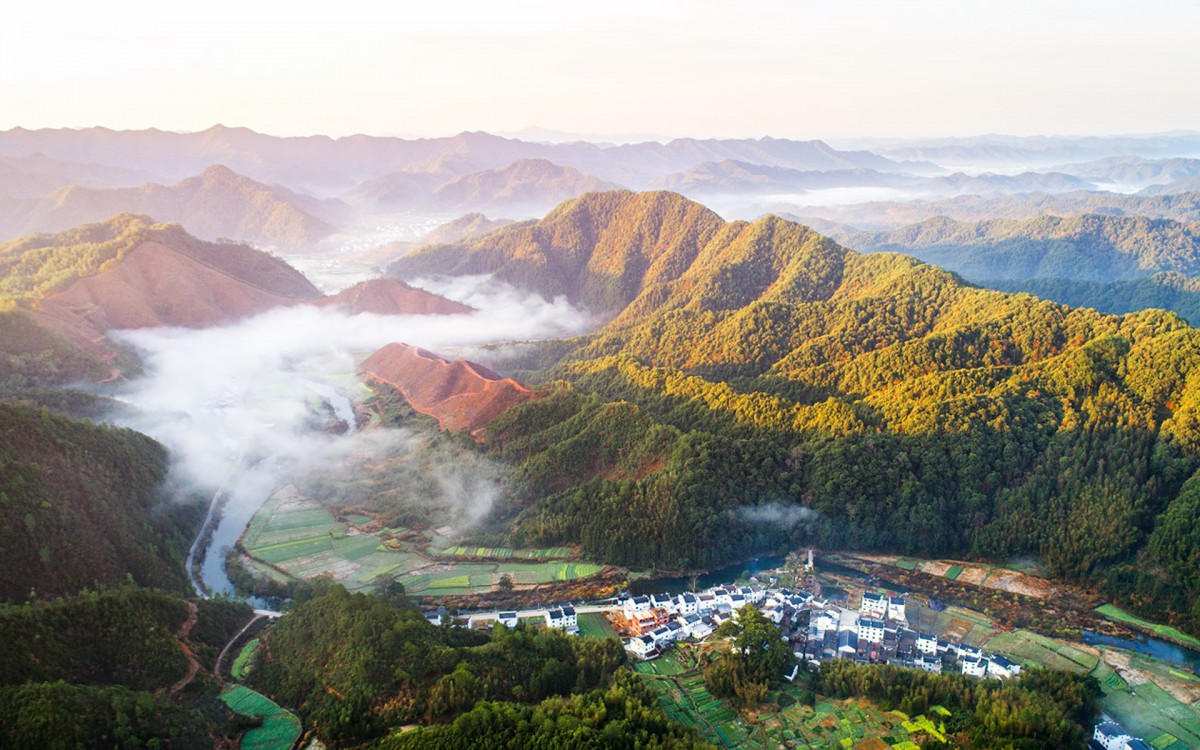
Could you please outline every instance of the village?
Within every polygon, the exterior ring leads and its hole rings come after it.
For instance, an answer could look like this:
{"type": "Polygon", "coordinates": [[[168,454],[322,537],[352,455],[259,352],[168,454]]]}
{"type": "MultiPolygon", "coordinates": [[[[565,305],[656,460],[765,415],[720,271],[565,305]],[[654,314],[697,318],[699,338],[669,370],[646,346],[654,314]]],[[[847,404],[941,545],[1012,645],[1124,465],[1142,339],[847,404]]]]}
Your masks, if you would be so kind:
{"type": "MultiPolygon", "coordinates": [[[[493,621],[511,627],[540,617],[546,626],[577,635],[580,615],[602,613],[629,653],[641,660],[654,660],[678,642],[702,643],[724,623],[737,617],[742,607],[754,606],[778,627],[799,662],[818,669],[822,661],[841,657],[863,663],[884,663],[933,672],[954,671],[976,677],[1008,678],[1020,673],[1021,666],[998,654],[909,628],[904,597],[863,590],[856,610],[830,597],[823,598],[804,588],[783,588],[772,575],[766,585],[718,585],[699,592],[631,596],[605,604],[554,607],[542,610],[477,613],[467,623],[472,627],[488,627],[493,621]]],[[[787,678],[796,679],[799,663],[787,678]]]]}
{"type": "MultiPolygon", "coordinates": [[[[1022,666],[1000,654],[988,651],[959,640],[912,628],[905,596],[866,588],[849,592],[836,588],[823,588],[812,575],[806,577],[803,586],[782,587],[776,575],[765,575],[765,583],[752,578],[747,585],[722,584],[695,593],[631,595],[601,603],[569,604],[534,610],[475,613],[463,623],[475,628],[486,628],[498,623],[513,629],[522,623],[540,625],[580,636],[582,618],[603,617],[631,655],[641,662],[653,662],[678,644],[705,644],[724,622],[736,619],[744,607],[755,607],[779,629],[798,661],[784,679],[794,682],[803,666],[818,670],[823,661],[846,658],[862,664],[887,664],[935,673],[954,672],[977,678],[1007,679],[1020,674],[1022,666]]],[[[1094,728],[1089,747],[1095,750],[1141,750],[1150,746],[1105,713],[1094,728]]]]}

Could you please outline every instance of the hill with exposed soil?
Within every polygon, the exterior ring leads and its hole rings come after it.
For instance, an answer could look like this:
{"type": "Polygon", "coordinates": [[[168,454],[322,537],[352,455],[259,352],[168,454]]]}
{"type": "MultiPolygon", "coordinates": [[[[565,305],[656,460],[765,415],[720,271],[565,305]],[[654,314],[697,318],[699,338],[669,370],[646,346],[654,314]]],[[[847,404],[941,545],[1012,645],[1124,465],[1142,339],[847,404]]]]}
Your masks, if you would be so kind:
{"type": "Polygon", "coordinates": [[[464,360],[449,361],[423,349],[400,343],[392,343],[375,352],[360,365],[360,373],[370,379],[399,390],[414,409],[437,419],[443,429],[455,431],[466,430],[474,432],[511,407],[533,398],[532,392],[514,380],[502,376],[480,365],[464,360]]]}
{"type": "Polygon", "coordinates": [[[351,314],[368,313],[380,315],[445,315],[466,314],[472,312],[473,308],[393,279],[374,279],[360,283],[320,300],[317,304],[323,307],[337,307],[351,314]]]}

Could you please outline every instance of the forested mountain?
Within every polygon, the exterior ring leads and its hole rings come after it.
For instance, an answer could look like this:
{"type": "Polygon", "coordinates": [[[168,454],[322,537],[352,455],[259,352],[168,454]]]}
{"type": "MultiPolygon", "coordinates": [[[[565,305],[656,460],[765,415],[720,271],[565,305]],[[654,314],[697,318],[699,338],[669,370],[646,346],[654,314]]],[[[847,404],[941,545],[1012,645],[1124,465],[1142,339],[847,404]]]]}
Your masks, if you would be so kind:
{"type": "Polygon", "coordinates": [[[1086,191],[1073,191],[1059,194],[1027,193],[1008,195],[963,195],[939,200],[879,201],[849,205],[825,206],[821,205],[793,206],[786,209],[793,213],[872,230],[892,229],[941,217],[968,222],[1006,218],[1019,219],[1053,216],[1067,217],[1086,214],[1173,219],[1180,222],[1192,223],[1200,221],[1200,192],[1182,192],[1165,195],[1133,194],[1086,191]]]}
{"type": "Polygon", "coordinates": [[[1162,271],[1176,271],[1191,277],[1200,273],[1200,230],[1196,225],[1165,219],[1095,215],[1065,217],[1049,216],[1021,220],[1003,219],[974,223],[938,218],[886,232],[863,232],[846,237],[843,244],[861,252],[897,252],[910,254],[927,262],[957,272],[971,281],[1044,279],[1053,278],[1086,281],[1109,281],[1133,279],[1162,271]]]}
{"type": "MultiPolygon", "coordinates": [[[[151,327],[166,325],[193,327],[215,324],[258,313],[274,307],[319,299],[321,293],[301,274],[279,258],[243,245],[202,242],[174,224],[156,224],[147,217],[123,214],[104,222],[86,225],[54,235],[36,235],[0,244],[0,296],[10,307],[15,303],[38,323],[90,354],[112,360],[117,354],[105,335],[110,329],[151,327]]],[[[17,354],[7,342],[0,342],[0,353],[17,354]]],[[[54,342],[48,339],[42,345],[53,349],[54,342]]]]}
{"type": "Polygon", "coordinates": [[[382,736],[385,730],[415,723],[440,724],[467,715],[453,725],[383,740],[382,747],[527,747],[529,731],[539,733],[545,747],[703,747],[693,732],[667,720],[648,689],[621,668],[626,656],[616,639],[571,638],[556,631],[494,628],[490,634],[461,628],[436,628],[414,609],[376,597],[348,593],[338,585],[327,594],[298,605],[271,633],[253,676],[256,686],[285,705],[297,706],[303,720],[325,741],[346,747],[382,736]],[[563,717],[559,726],[519,726],[528,715],[563,717]],[[482,731],[476,718],[495,726],[482,731]],[[604,722],[604,711],[611,711],[611,721],[604,722]]]}
{"type": "Polygon", "coordinates": [[[517,267],[510,281],[545,294],[564,294],[617,317],[595,336],[545,349],[561,363],[541,377],[558,381],[542,398],[510,409],[489,426],[490,450],[516,464],[529,494],[514,508],[516,527],[530,544],[578,541],[597,559],[638,566],[707,568],[759,551],[803,544],[906,552],[928,556],[971,554],[997,559],[1034,552],[1060,577],[1110,583],[1118,597],[1131,595],[1128,576],[1140,577],[1186,626],[1198,630],[1197,582],[1174,573],[1200,544],[1182,531],[1162,532],[1189,497],[1178,493],[1200,464],[1200,334],[1174,315],[1153,311],[1122,317],[971,287],[949,272],[889,252],[860,256],[801,226],[774,217],[727,224],[677,195],[617,193],[585,196],[560,207],[539,224],[496,232],[463,245],[432,248],[392,267],[396,273],[472,273],[517,267]],[[606,262],[621,294],[594,294],[606,262]],[[1166,533],[1171,543],[1146,544],[1166,533]]]}
{"type": "Polygon", "coordinates": [[[96,222],[124,212],[151,215],[162,221],[181,223],[193,234],[211,240],[226,238],[291,249],[310,246],[335,231],[332,223],[348,219],[349,209],[338,201],[319,201],[278,186],[268,186],[236,173],[224,166],[214,165],[200,174],[171,185],[148,183],[137,187],[99,188],[69,185],[47,196],[34,199],[0,199],[0,237],[14,237],[35,232],[57,232],[88,222],[96,222]]]}
{"type": "Polygon", "coordinates": [[[184,591],[187,584],[182,562],[193,532],[203,516],[202,506],[171,501],[161,490],[168,464],[165,448],[137,432],[77,421],[26,406],[0,403],[0,600],[23,600],[33,592],[43,596],[71,593],[90,586],[119,584],[131,579],[142,585],[184,591]]]}
{"type": "Polygon", "coordinates": [[[209,748],[239,734],[217,696],[218,684],[200,668],[190,679],[189,653],[208,662],[251,614],[247,604],[206,600],[192,605],[172,595],[128,587],[18,605],[0,605],[0,639],[6,646],[0,653],[0,745],[9,748],[144,747],[209,748]]]}

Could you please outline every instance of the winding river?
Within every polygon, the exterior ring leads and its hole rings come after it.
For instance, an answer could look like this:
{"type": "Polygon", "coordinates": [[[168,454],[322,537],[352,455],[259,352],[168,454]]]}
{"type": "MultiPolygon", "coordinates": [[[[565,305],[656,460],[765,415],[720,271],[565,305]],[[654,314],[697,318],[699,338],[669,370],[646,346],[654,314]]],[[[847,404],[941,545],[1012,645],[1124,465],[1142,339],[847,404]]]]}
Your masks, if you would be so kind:
{"type": "MultiPolygon", "coordinates": [[[[228,597],[236,597],[233,585],[225,569],[225,553],[234,547],[254,515],[271,494],[289,479],[283,472],[284,461],[273,455],[261,459],[230,477],[229,483],[216,493],[211,500],[205,522],[199,530],[188,555],[187,569],[197,594],[210,597],[218,594],[228,597]],[[198,581],[195,577],[193,561],[201,552],[201,547],[205,550],[198,581]],[[206,532],[215,523],[209,542],[204,543],[206,532]]],[[[347,425],[347,435],[352,434],[357,426],[351,400],[329,385],[303,379],[303,385],[327,401],[337,417],[347,425]]]]}

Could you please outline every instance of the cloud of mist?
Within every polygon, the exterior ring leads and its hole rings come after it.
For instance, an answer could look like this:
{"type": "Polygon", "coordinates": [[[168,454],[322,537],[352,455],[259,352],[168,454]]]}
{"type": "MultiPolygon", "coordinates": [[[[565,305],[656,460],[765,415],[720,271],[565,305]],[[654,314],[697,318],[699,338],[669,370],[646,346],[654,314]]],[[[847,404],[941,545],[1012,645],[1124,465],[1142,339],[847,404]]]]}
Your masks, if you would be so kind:
{"type": "MultiPolygon", "coordinates": [[[[225,326],[198,330],[174,328],[133,330],[116,333],[113,337],[138,349],[145,363],[145,374],[120,386],[113,396],[128,405],[114,420],[154,437],[171,449],[173,482],[209,496],[224,489],[230,497],[212,549],[233,544],[261,502],[276,489],[300,477],[312,466],[335,467],[365,456],[393,456],[414,450],[415,436],[402,430],[378,430],[340,435],[322,431],[331,404],[340,419],[353,421],[349,400],[368,396],[356,377],[356,362],[380,347],[397,340],[449,355],[456,349],[509,341],[573,335],[584,331],[590,320],[563,300],[547,301],[484,278],[432,283],[433,288],[477,308],[474,313],[449,316],[408,316],[352,315],[337,310],[303,306],[280,308],[225,326]]],[[[433,467],[431,479],[438,492],[458,507],[463,524],[475,523],[486,515],[500,488],[491,475],[450,465],[433,467]]]]}
{"type": "Polygon", "coordinates": [[[736,514],[739,519],[747,523],[770,524],[789,528],[801,523],[815,522],[821,515],[808,507],[793,505],[786,505],[776,502],[772,502],[761,506],[743,507],[737,509],[736,514]]]}

